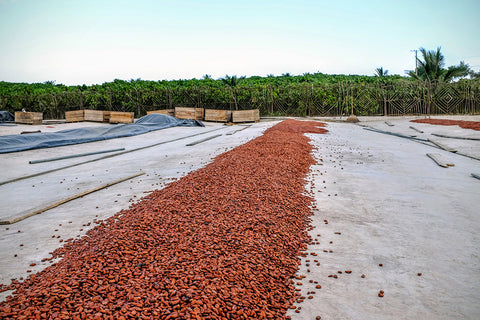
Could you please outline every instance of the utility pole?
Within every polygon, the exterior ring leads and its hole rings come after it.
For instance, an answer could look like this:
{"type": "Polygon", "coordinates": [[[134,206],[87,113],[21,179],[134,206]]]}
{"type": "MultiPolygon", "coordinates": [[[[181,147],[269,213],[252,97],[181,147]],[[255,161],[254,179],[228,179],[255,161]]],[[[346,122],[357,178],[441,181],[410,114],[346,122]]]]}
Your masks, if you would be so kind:
{"type": "Polygon", "coordinates": [[[414,50],[410,50],[411,52],[415,52],[415,73],[418,77],[418,60],[417,56],[418,50],[416,49],[414,50]]]}

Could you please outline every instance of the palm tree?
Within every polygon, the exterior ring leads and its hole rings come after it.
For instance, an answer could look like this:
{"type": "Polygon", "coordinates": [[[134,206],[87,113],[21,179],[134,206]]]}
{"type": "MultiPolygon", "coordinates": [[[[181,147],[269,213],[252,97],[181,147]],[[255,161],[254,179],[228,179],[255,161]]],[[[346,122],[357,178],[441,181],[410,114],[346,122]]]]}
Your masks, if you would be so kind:
{"type": "Polygon", "coordinates": [[[238,110],[238,105],[235,92],[236,90],[236,86],[247,77],[243,76],[237,78],[237,75],[231,76],[226,75],[225,78],[220,79],[222,80],[222,81],[229,89],[235,104],[235,109],[238,110]]]}
{"type": "Polygon", "coordinates": [[[224,84],[228,86],[233,88],[237,86],[240,82],[246,78],[245,76],[244,76],[237,78],[237,75],[231,76],[226,75],[225,78],[223,78],[221,79],[224,84]]]}
{"type": "Polygon", "coordinates": [[[480,79],[480,71],[478,72],[473,71],[475,70],[470,70],[469,74],[472,80],[473,79],[480,79]]]}
{"type": "MultiPolygon", "coordinates": [[[[375,69],[375,77],[378,77],[382,86],[386,85],[387,81],[386,77],[388,74],[388,70],[382,68],[384,67],[380,67],[375,69]]],[[[387,90],[383,88],[382,88],[381,92],[383,107],[384,105],[384,114],[386,117],[387,113],[387,90]]]]}
{"type": "Polygon", "coordinates": [[[417,58],[417,72],[409,70],[408,75],[415,79],[430,82],[451,82],[455,78],[463,77],[468,75],[470,71],[469,66],[462,61],[459,65],[445,68],[445,59],[439,46],[436,50],[431,50],[427,51],[424,47],[419,49],[422,55],[423,59],[417,58]]]}
{"type": "Polygon", "coordinates": [[[384,77],[388,75],[388,70],[384,70],[383,67],[380,67],[375,69],[375,76],[380,77],[384,77]]]}

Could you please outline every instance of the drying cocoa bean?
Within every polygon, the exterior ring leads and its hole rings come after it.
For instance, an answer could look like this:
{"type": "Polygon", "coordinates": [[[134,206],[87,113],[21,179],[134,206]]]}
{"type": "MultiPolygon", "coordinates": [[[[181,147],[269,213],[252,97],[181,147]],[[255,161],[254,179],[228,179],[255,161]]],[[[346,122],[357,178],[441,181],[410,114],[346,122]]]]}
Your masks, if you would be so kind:
{"type": "Polygon", "coordinates": [[[299,257],[311,240],[307,231],[313,198],[304,194],[307,174],[315,161],[311,154],[312,147],[304,133],[326,133],[320,122],[287,120],[265,131],[264,135],[216,157],[212,163],[171,183],[163,189],[154,191],[128,208],[103,221],[98,220],[95,227],[87,231],[85,236],[68,242],[53,252],[51,259],[60,258],[56,263],[20,282],[11,283],[17,293],[0,303],[0,319],[39,318],[94,319],[287,319],[286,312],[298,298],[291,280],[301,262],[299,257]]]}

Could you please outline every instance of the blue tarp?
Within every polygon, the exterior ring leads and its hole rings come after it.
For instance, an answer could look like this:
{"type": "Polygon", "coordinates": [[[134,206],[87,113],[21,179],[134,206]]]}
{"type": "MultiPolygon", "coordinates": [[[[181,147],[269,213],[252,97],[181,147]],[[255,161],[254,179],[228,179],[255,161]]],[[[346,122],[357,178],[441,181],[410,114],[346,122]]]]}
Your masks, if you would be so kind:
{"type": "Polygon", "coordinates": [[[29,150],[40,148],[45,148],[76,144],[91,142],[97,141],[138,135],[157,130],[178,126],[194,127],[199,126],[204,127],[203,123],[195,120],[183,120],[175,118],[171,116],[160,114],[151,114],[138,119],[134,124],[129,124],[83,128],[66,130],[49,133],[37,133],[0,136],[0,153],[5,153],[29,150]]]}

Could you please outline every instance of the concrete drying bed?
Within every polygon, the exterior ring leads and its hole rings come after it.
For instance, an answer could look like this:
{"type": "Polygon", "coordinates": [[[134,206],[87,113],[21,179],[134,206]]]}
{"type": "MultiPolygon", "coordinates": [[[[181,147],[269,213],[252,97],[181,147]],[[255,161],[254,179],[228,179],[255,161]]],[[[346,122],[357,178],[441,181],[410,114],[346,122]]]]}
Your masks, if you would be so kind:
{"type": "MultiPolygon", "coordinates": [[[[305,294],[316,286],[307,280],[318,281],[322,287],[311,300],[303,301],[300,315],[290,312],[294,319],[313,319],[319,314],[325,319],[477,319],[480,315],[480,275],[479,244],[480,220],[478,200],[480,196],[480,181],[472,177],[471,173],[480,171],[480,161],[441,150],[406,139],[368,131],[357,125],[330,122],[327,135],[309,135],[317,149],[316,156],[323,159],[322,165],[313,166],[311,172],[313,188],[318,206],[312,224],[317,227],[310,234],[321,244],[309,246],[309,250],[318,255],[305,257],[299,274],[308,275],[301,292],[305,294]],[[437,152],[454,163],[455,167],[441,168],[424,155],[429,152],[437,152]],[[384,298],[377,297],[380,290],[384,290],[384,298]],[[321,262],[318,267],[314,260],[321,262]],[[308,268],[305,260],[310,260],[308,268]],[[336,279],[328,275],[337,275],[336,279]]],[[[456,127],[436,126],[409,122],[410,118],[381,118],[376,121],[363,121],[359,124],[404,134],[414,134],[426,138],[432,132],[480,137],[480,132],[456,127]],[[420,135],[409,128],[410,124],[426,132],[420,135]],[[384,120],[388,121],[395,126],[385,125],[384,120]]],[[[480,141],[441,139],[445,143],[473,156],[480,157],[480,141]]],[[[465,120],[480,121],[479,117],[461,117],[465,120]]]]}
{"type": "MultiPolygon", "coordinates": [[[[322,284],[313,299],[304,300],[300,314],[291,312],[292,318],[303,319],[321,315],[322,319],[423,318],[449,319],[454,318],[475,319],[479,317],[480,285],[480,272],[478,255],[480,223],[477,204],[480,194],[480,180],[470,177],[470,173],[480,173],[480,161],[447,152],[409,140],[365,130],[357,125],[329,122],[327,135],[309,135],[317,149],[315,156],[324,160],[311,168],[312,186],[307,186],[316,196],[317,203],[311,235],[319,244],[309,246],[309,250],[317,255],[304,258],[299,273],[322,284]],[[437,152],[450,159],[455,167],[441,168],[424,155],[429,152],[437,152]],[[383,299],[376,296],[381,289],[385,292],[383,299]],[[337,274],[337,279],[327,276],[337,274]]],[[[0,156],[3,167],[0,181],[44,170],[60,163],[28,165],[28,160],[82,152],[119,147],[131,148],[188,135],[192,133],[220,128],[224,129],[200,136],[93,163],[87,167],[77,167],[29,180],[0,186],[3,207],[9,211],[61,196],[68,195],[66,188],[80,190],[94,186],[100,181],[119,178],[144,170],[145,175],[92,194],[12,225],[0,227],[0,283],[8,284],[11,278],[26,277],[28,268],[36,272],[49,264],[40,262],[49,252],[62,245],[59,240],[80,236],[93,225],[92,221],[110,216],[149,191],[204,165],[214,156],[254,138],[277,122],[262,122],[231,135],[224,134],[241,128],[209,124],[204,128],[173,128],[141,136],[82,145],[32,151],[0,156]],[[184,144],[219,133],[225,135],[191,147],[184,144]],[[52,239],[52,233],[61,237],[52,239]]],[[[431,132],[475,136],[461,128],[410,123],[408,118],[381,118],[371,121],[361,118],[363,124],[378,129],[420,135],[409,129],[410,124],[424,131],[423,138],[431,132]],[[386,119],[395,126],[385,125],[386,119]]],[[[480,157],[480,141],[448,140],[443,142],[471,156],[480,157]]],[[[310,292],[309,281],[303,281],[302,294],[310,292]]],[[[17,127],[0,127],[2,134],[7,130],[22,129],[17,127]]],[[[62,164],[73,163],[78,160],[63,160],[62,164]]],[[[26,130],[38,130],[33,126],[24,126],[26,130]]],[[[461,120],[480,120],[463,116],[461,120]]]]}

